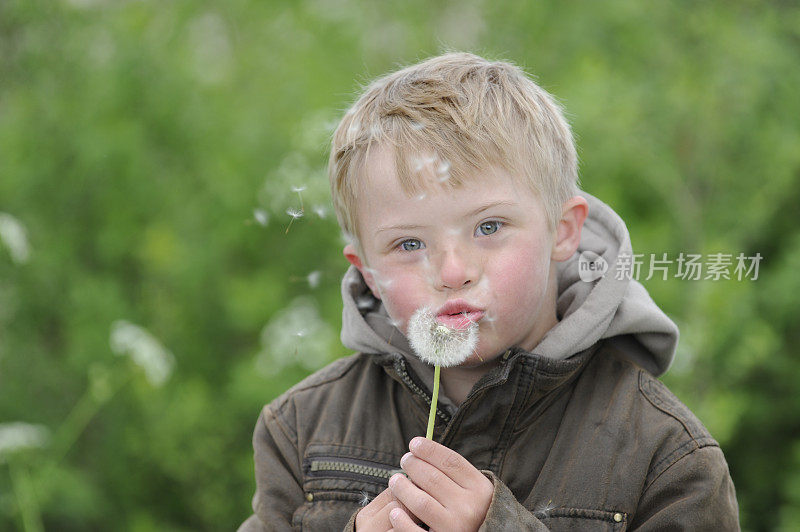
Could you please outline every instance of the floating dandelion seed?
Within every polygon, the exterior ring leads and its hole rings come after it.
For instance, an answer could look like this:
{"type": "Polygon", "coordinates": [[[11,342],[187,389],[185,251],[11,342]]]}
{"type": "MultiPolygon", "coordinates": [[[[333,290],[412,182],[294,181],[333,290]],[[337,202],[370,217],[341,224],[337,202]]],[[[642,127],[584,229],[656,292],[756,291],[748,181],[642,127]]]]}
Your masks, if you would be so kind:
{"type": "Polygon", "coordinates": [[[360,493],[361,497],[359,501],[359,505],[362,506],[367,506],[372,499],[371,498],[368,493],[362,490],[360,493]]]}
{"type": "Polygon", "coordinates": [[[285,231],[287,235],[292,224],[295,219],[300,218],[304,215],[304,212],[301,208],[300,210],[291,208],[286,210],[286,212],[291,218],[290,222],[285,231]]]}
{"type": "Polygon", "coordinates": [[[371,309],[374,305],[374,298],[370,295],[366,294],[356,298],[356,305],[359,310],[366,310],[371,309]]]}
{"type": "Polygon", "coordinates": [[[311,289],[316,288],[319,286],[322,274],[322,271],[312,271],[307,275],[306,279],[311,289]]]}
{"type": "Polygon", "coordinates": [[[310,370],[318,369],[328,361],[331,346],[335,338],[332,327],[321,318],[315,300],[306,296],[302,296],[292,301],[289,306],[276,314],[262,330],[260,338],[261,348],[255,360],[256,368],[262,375],[269,376],[274,375],[287,365],[298,364],[310,370]]]}
{"type": "Polygon", "coordinates": [[[440,183],[447,181],[450,177],[450,168],[451,166],[449,161],[442,161],[438,166],[436,170],[437,176],[440,183]]]}
{"type": "Polygon", "coordinates": [[[299,186],[292,186],[291,188],[292,192],[297,193],[300,203],[300,211],[303,212],[304,210],[303,200],[302,197],[301,192],[303,192],[307,187],[303,185],[299,186]]]}
{"type": "Polygon", "coordinates": [[[259,225],[263,226],[267,226],[269,221],[269,216],[267,212],[263,209],[254,209],[253,214],[254,218],[259,225]]]}
{"type": "Polygon", "coordinates": [[[324,206],[320,205],[316,205],[312,207],[312,209],[319,218],[326,218],[326,217],[328,213],[327,209],[324,206]]]}

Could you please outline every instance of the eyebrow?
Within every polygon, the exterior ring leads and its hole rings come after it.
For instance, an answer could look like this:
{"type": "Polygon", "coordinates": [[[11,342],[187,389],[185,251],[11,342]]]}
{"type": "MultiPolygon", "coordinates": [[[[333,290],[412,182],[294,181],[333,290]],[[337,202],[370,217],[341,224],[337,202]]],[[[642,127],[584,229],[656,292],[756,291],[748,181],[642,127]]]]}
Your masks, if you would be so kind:
{"type": "Polygon", "coordinates": [[[394,230],[400,230],[407,231],[419,229],[423,227],[422,225],[412,224],[400,224],[398,225],[388,226],[379,228],[376,232],[378,233],[383,232],[394,230]]]}
{"type": "MultiPolygon", "coordinates": [[[[518,206],[518,202],[508,201],[496,201],[481,206],[465,214],[464,218],[468,218],[476,216],[481,213],[492,208],[500,206],[507,206],[514,207],[518,206]]],[[[397,225],[387,226],[378,228],[376,233],[379,233],[394,230],[411,231],[420,229],[426,226],[423,225],[415,224],[399,224],[397,225]]]]}
{"type": "Polygon", "coordinates": [[[467,213],[465,217],[472,217],[492,208],[500,206],[505,206],[514,207],[518,205],[518,202],[508,201],[496,201],[484,205],[477,208],[467,213]]]}

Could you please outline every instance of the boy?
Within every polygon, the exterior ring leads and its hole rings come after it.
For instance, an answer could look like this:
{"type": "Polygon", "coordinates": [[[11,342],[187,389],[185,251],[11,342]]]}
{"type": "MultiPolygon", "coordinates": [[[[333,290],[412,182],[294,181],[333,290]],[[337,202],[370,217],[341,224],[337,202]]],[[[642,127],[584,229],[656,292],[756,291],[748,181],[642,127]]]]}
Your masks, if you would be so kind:
{"type": "Polygon", "coordinates": [[[359,353],[336,361],[303,381],[264,408],[254,434],[257,489],[253,503],[255,513],[239,530],[481,530],[588,530],[738,529],[738,509],[724,454],[700,422],[655,377],[666,370],[674,354],[678,331],[635,279],[615,274],[619,258],[632,253],[626,225],[607,205],[577,189],[577,159],[571,133],[558,105],[517,67],[464,53],[448,53],[383,77],[368,87],[341,122],[334,135],[329,165],[333,199],[340,225],[351,238],[343,253],[352,266],[343,279],[343,343],[359,353]],[[416,357],[406,338],[409,319],[420,308],[432,309],[438,322],[451,328],[478,325],[478,345],[461,365],[443,369],[433,440],[423,439],[431,398],[433,368],[416,357]],[[605,275],[582,279],[578,264],[588,256],[609,267],[605,275]]]}

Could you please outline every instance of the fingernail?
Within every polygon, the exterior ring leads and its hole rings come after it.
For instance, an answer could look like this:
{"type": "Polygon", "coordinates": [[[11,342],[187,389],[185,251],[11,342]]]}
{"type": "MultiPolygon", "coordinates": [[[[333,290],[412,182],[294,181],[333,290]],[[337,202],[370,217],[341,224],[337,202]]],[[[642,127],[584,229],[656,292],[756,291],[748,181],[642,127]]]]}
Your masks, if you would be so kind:
{"type": "Polygon", "coordinates": [[[395,474],[390,478],[388,483],[391,488],[393,488],[395,485],[399,476],[399,474],[395,474]]]}
{"type": "Polygon", "coordinates": [[[410,448],[410,450],[414,452],[419,451],[422,445],[422,438],[419,437],[415,437],[415,438],[411,440],[409,448],[410,448]]]}
{"type": "Polygon", "coordinates": [[[392,521],[396,521],[400,516],[400,512],[401,514],[402,510],[398,508],[394,508],[396,509],[391,510],[389,514],[390,520],[392,521]]]}
{"type": "Polygon", "coordinates": [[[414,455],[410,452],[404,454],[400,461],[400,464],[401,468],[404,468],[404,465],[408,458],[414,455]]]}

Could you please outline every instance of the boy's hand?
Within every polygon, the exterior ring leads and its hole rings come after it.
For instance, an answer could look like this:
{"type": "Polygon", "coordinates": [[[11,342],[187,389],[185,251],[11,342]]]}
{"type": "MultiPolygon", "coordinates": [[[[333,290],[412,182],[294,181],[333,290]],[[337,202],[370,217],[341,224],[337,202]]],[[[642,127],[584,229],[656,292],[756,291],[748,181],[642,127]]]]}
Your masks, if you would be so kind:
{"type": "Polygon", "coordinates": [[[385,532],[391,530],[393,527],[389,519],[389,512],[396,507],[402,510],[407,510],[394,496],[388,488],[382,492],[366,506],[359,511],[356,516],[355,527],[355,532],[385,532]]]}
{"type": "MultiPolygon", "coordinates": [[[[401,466],[408,475],[396,474],[389,481],[390,489],[397,499],[433,530],[440,532],[455,530],[462,531],[476,531],[484,521],[494,490],[492,482],[458,453],[438,443],[418,436],[410,442],[411,453],[407,453],[401,461],[401,466]]],[[[398,511],[390,511],[389,518],[395,530],[417,532],[423,530],[414,524],[408,514],[402,508],[398,511]]]]}

